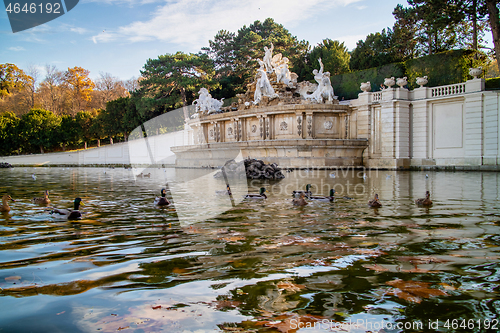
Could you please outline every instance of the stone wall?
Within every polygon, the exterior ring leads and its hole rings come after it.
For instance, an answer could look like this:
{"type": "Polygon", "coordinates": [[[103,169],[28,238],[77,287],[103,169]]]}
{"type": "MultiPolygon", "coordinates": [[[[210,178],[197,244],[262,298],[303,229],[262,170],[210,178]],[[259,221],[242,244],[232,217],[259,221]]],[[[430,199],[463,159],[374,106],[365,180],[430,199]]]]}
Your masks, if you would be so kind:
{"type": "Polygon", "coordinates": [[[396,169],[403,168],[437,168],[442,167],[480,169],[497,169],[500,161],[500,139],[499,135],[500,125],[500,91],[484,91],[484,79],[473,79],[463,83],[431,88],[423,87],[410,91],[403,88],[390,88],[377,92],[360,92],[358,99],[351,101],[351,105],[358,115],[358,130],[362,136],[368,139],[369,147],[364,154],[367,167],[396,169]]]}

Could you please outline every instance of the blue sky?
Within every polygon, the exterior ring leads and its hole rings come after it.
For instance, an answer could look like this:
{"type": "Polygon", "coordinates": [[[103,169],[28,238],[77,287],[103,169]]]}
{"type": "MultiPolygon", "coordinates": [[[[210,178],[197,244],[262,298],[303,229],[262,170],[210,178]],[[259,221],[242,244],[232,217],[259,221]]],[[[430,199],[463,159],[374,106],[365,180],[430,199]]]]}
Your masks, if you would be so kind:
{"type": "Polygon", "coordinates": [[[41,78],[46,64],[54,65],[60,70],[65,70],[69,67],[79,66],[89,70],[91,78],[97,79],[100,73],[109,73],[122,80],[140,76],[140,71],[148,58],[156,58],[161,54],[180,52],[199,52],[220,29],[235,32],[244,25],[250,25],[256,20],[265,20],[268,16],[281,24],[300,40],[307,40],[313,46],[327,38],[341,41],[350,49],[354,48],[357,40],[365,38],[367,34],[380,31],[394,25],[393,10],[398,3],[408,7],[407,1],[393,0],[374,1],[370,0],[161,0],[81,0],[76,7],[64,15],[50,22],[22,32],[12,33],[6,11],[0,13],[0,63],[13,63],[24,69],[31,65],[39,67],[41,78]]]}

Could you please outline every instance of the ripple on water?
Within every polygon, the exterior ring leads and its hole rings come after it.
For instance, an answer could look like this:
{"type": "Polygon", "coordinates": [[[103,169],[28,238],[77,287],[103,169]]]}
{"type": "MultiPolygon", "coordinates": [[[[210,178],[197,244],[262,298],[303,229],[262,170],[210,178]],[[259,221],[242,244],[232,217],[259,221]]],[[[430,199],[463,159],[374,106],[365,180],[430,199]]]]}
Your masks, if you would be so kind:
{"type": "MultiPolygon", "coordinates": [[[[0,293],[2,329],[9,331],[42,331],[48,327],[77,332],[126,330],[173,331],[290,330],[292,323],[345,323],[361,320],[364,325],[350,330],[364,332],[377,322],[429,321],[459,318],[479,320],[499,317],[498,215],[499,177],[496,173],[429,173],[428,179],[418,172],[374,172],[365,179],[357,172],[336,172],[336,178],[329,177],[331,170],[286,173],[287,178],[277,183],[250,182],[243,187],[254,193],[262,186],[268,189],[268,200],[244,200],[238,191],[234,207],[228,198],[215,197],[215,190],[226,188],[222,180],[213,178],[212,171],[194,171],[151,169],[151,178],[134,180],[129,170],[101,168],[15,168],[1,171],[2,191],[17,199],[11,212],[0,216],[0,293]],[[70,207],[76,195],[85,202],[83,219],[78,221],[56,221],[43,208],[29,202],[32,197],[41,195],[45,189],[49,189],[54,207],[70,207]],[[312,202],[303,208],[291,205],[290,189],[304,188],[307,183],[313,184],[315,194],[324,195],[334,187],[339,197],[334,203],[312,202]],[[183,180],[171,184],[174,206],[160,209],[152,204],[165,184],[165,173],[183,180]],[[431,191],[434,204],[431,208],[416,207],[413,202],[424,194],[426,189],[431,191]],[[383,205],[380,209],[369,208],[366,203],[377,192],[383,205]],[[354,199],[341,199],[345,195],[354,199]]],[[[330,328],[318,326],[312,331],[325,332],[330,328]]]]}

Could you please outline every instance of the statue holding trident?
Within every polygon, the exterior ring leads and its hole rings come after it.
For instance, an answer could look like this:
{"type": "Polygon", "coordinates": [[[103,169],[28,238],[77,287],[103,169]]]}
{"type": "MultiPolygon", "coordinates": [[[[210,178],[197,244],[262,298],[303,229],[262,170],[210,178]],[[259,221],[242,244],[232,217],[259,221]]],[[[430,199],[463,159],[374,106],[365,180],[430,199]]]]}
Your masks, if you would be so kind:
{"type": "Polygon", "coordinates": [[[265,47],[264,45],[265,54],[263,59],[266,71],[266,72],[271,73],[273,72],[272,55],[272,54],[274,47],[273,43],[271,43],[271,47],[269,50],[266,45],[265,47]]]}

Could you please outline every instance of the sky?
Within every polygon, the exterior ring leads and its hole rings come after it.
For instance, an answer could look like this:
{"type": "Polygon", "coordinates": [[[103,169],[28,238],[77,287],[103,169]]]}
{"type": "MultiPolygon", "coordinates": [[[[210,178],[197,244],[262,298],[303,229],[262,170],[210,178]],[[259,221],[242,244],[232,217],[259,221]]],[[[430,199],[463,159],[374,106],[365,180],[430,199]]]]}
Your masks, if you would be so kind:
{"type": "Polygon", "coordinates": [[[46,65],[52,65],[63,71],[76,66],[82,67],[90,71],[90,77],[95,80],[103,73],[108,73],[119,79],[124,80],[140,76],[140,71],[148,59],[179,51],[197,53],[221,30],[236,32],[245,25],[249,26],[256,20],[263,21],[270,16],[300,40],[307,40],[313,47],[326,38],[343,42],[350,51],[355,47],[358,40],[364,40],[367,35],[392,26],[395,21],[391,11],[399,4],[408,7],[407,1],[395,0],[231,0],[81,0],[72,10],[49,22],[24,31],[13,33],[5,10],[0,13],[0,63],[13,63],[25,70],[29,67],[38,68],[42,80],[45,74],[44,69],[46,65]]]}

